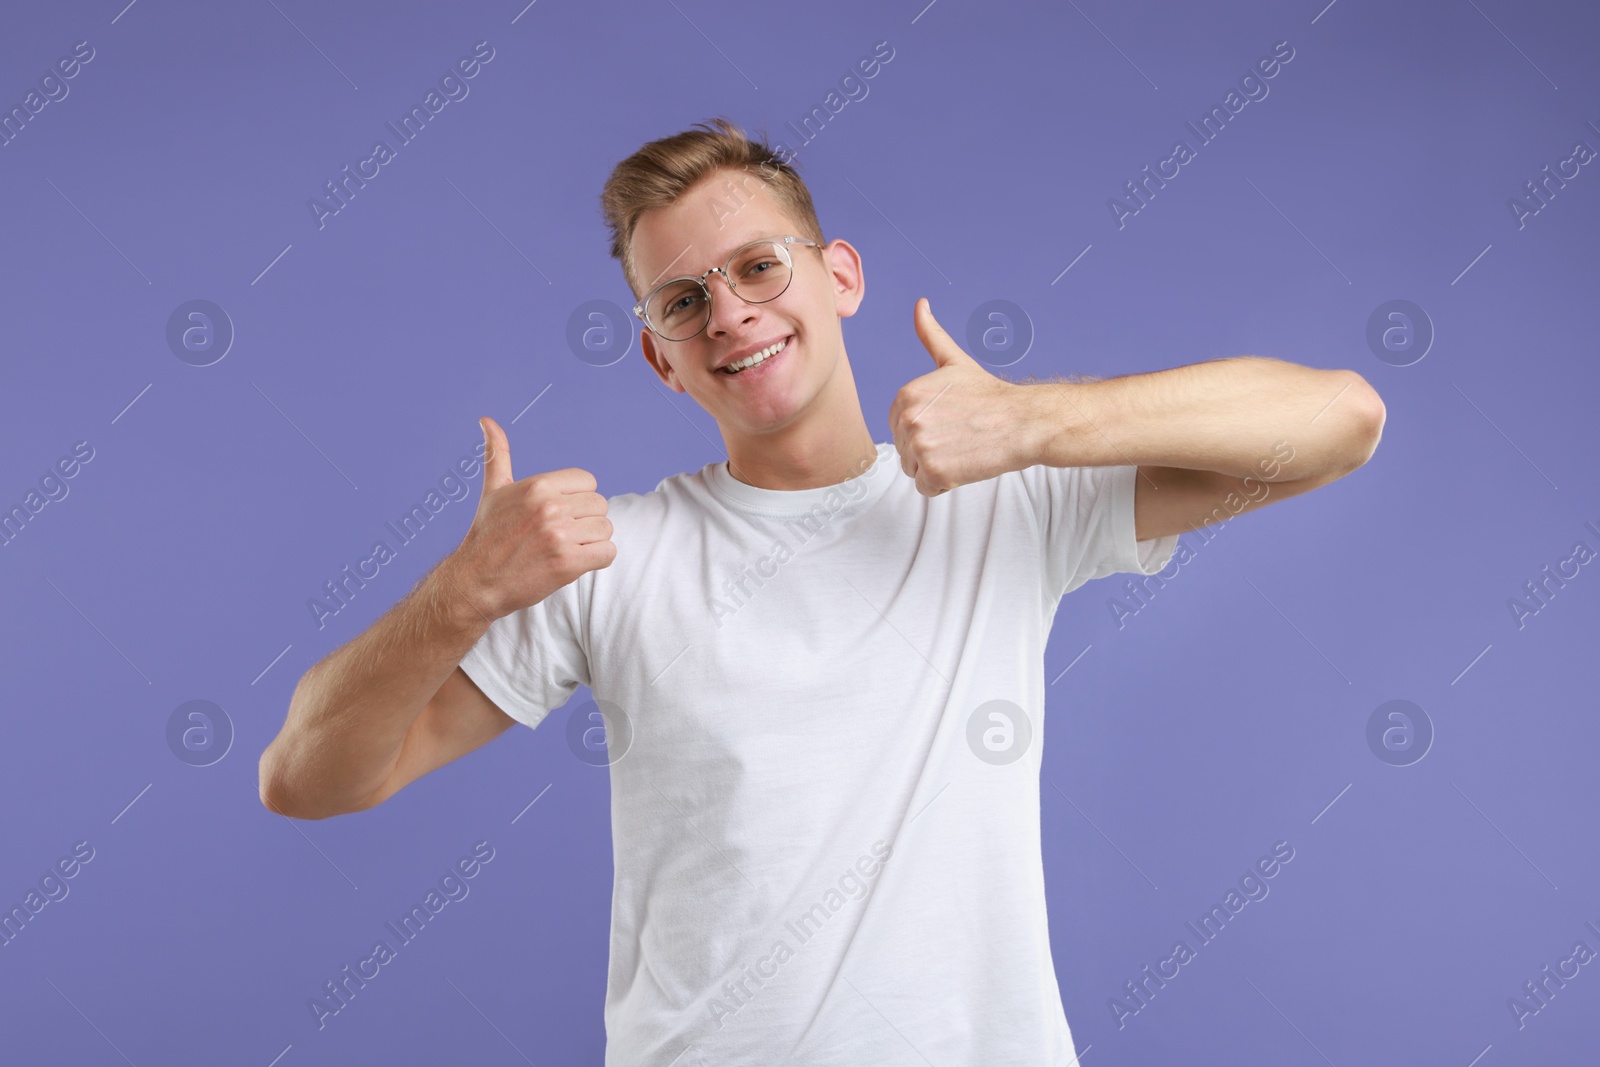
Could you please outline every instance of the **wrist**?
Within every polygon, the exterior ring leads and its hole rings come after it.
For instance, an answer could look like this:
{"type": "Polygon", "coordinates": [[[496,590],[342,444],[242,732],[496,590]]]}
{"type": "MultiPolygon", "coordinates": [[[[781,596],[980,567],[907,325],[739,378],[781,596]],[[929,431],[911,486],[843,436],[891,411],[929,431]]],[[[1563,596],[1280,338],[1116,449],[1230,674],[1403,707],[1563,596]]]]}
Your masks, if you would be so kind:
{"type": "Polygon", "coordinates": [[[444,558],[423,580],[421,591],[428,601],[435,616],[455,632],[468,635],[481,635],[498,615],[487,592],[462,565],[457,556],[453,554],[444,558]]]}
{"type": "Polygon", "coordinates": [[[1025,409],[1024,432],[1020,435],[1025,461],[1022,466],[1044,465],[1056,467],[1073,465],[1074,450],[1068,440],[1071,428],[1081,423],[1083,418],[1073,409],[1077,399],[1069,392],[1079,387],[1070,382],[1048,382],[1027,386],[1027,401],[1025,409]]]}
{"type": "Polygon", "coordinates": [[[1122,436],[1115,392],[1107,391],[1115,388],[1113,381],[1092,377],[1081,380],[1053,383],[1051,433],[1047,446],[1047,463],[1054,466],[1103,466],[1130,462],[1126,454],[1113,443],[1122,436]]]}

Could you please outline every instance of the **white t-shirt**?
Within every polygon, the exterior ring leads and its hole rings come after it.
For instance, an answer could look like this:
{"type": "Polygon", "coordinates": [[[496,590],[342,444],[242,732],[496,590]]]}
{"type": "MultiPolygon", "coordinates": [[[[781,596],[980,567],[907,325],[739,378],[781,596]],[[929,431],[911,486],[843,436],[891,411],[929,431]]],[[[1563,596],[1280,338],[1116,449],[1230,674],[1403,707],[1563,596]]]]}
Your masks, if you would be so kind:
{"type": "Polygon", "coordinates": [[[892,443],[880,443],[873,467],[840,485],[797,491],[766,490],[735,480],[722,462],[665,479],[651,492],[609,498],[617,557],[539,603],[497,620],[460,664],[494,703],[530,728],[586,684],[606,716],[612,819],[614,878],[605,1018],[607,1067],[731,1065],[1063,1065],[1076,1061],[1049,948],[1039,822],[1045,642],[1061,596],[1088,580],[1118,572],[1155,573],[1172,557],[1177,536],[1135,542],[1134,467],[1029,468],[925,498],[903,471],[892,443]]]}

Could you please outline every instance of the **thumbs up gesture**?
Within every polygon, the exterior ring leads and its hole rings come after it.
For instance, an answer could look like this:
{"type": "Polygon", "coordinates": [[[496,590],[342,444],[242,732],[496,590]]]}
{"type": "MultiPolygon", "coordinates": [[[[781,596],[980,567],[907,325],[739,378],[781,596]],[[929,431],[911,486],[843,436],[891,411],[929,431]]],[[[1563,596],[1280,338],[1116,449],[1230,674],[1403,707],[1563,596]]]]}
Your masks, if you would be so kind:
{"type": "Polygon", "coordinates": [[[461,544],[448,560],[451,583],[491,620],[539,602],[588,571],[608,567],[616,555],[605,497],[596,491],[597,481],[591,472],[573,467],[514,480],[506,435],[492,418],[480,420],[487,446],[480,498],[473,521],[461,544]]]}
{"type": "Polygon", "coordinates": [[[1031,465],[1022,439],[1026,421],[1023,403],[1027,387],[996,377],[960,348],[936,320],[926,298],[919,298],[914,309],[915,330],[936,368],[901,387],[890,408],[889,424],[904,472],[915,479],[917,490],[930,498],[962,485],[983,480],[1031,465]]]}

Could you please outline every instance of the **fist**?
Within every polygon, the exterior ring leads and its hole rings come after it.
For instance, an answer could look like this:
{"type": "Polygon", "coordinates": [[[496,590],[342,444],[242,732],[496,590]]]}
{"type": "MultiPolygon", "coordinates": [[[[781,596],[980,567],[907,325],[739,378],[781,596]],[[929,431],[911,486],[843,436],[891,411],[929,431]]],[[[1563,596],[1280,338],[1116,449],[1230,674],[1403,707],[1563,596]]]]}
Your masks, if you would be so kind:
{"type": "Polygon", "coordinates": [[[924,496],[934,497],[958,486],[992,478],[1030,465],[1024,431],[1029,424],[1024,408],[1028,387],[996,377],[960,348],[936,320],[926,298],[919,298],[914,308],[914,324],[919,339],[933,360],[935,369],[910,381],[898,391],[889,411],[889,425],[904,473],[915,480],[916,487],[924,496]]]}
{"type": "Polygon", "coordinates": [[[471,526],[451,559],[452,583],[491,621],[537,603],[586,572],[609,566],[616,556],[606,499],[598,492],[595,475],[580,468],[567,468],[514,480],[505,432],[487,416],[481,420],[487,447],[480,498],[471,526]]]}

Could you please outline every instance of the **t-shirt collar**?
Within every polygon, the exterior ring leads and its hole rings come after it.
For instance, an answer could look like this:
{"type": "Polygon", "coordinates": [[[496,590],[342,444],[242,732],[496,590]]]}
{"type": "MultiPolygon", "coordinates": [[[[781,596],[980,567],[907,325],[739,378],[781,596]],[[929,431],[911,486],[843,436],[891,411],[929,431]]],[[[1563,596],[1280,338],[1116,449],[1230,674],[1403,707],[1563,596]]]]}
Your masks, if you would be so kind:
{"type": "Polygon", "coordinates": [[[868,470],[834,485],[795,490],[775,490],[754,486],[733,477],[726,461],[707,466],[709,482],[716,494],[732,506],[741,510],[776,516],[801,515],[820,505],[831,512],[845,508],[858,508],[876,499],[890,482],[896,453],[892,442],[877,442],[877,458],[868,470]]]}

